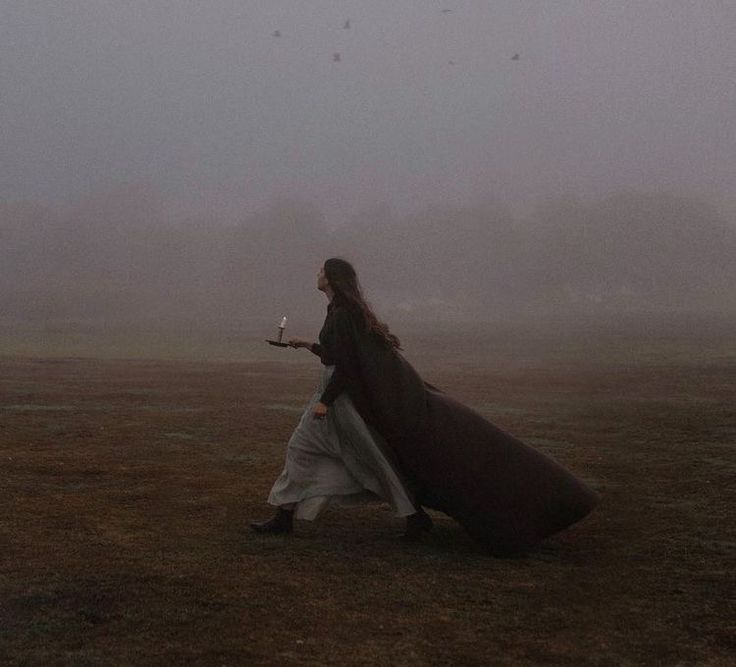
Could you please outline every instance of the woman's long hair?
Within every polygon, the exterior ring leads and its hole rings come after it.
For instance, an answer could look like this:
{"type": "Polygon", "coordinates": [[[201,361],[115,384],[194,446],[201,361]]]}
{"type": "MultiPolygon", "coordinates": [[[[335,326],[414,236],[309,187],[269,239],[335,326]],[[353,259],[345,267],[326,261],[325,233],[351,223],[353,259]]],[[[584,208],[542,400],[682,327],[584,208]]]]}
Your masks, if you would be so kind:
{"type": "Polygon", "coordinates": [[[324,262],[325,277],[334,293],[336,300],[354,314],[366,330],[374,334],[392,348],[401,349],[400,339],[390,332],[388,326],[384,323],[379,321],[364,297],[354,267],[347,261],[340,258],[330,258],[324,262]]]}

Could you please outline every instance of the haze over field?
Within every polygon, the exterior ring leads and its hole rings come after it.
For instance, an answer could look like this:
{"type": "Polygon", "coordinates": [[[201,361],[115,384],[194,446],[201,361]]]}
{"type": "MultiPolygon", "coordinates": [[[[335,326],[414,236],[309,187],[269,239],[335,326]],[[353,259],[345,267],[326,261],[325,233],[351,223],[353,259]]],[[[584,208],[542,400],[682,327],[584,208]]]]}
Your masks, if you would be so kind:
{"type": "Polygon", "coordinates": [[[736,6],[730,0],[684,1],[446,2],[196,2],[70,0],[66,2],[3,3],[0,12],[0,314],[5,320],[169,320],[203,318],[217,323],[293,315],[319,319],[321,302],[313,287],[318,266],[325,257],[338,253],[355,261],[371,299],[387,318],[496,320],[564,313],[736,312],[736,112],[736,6]]]}

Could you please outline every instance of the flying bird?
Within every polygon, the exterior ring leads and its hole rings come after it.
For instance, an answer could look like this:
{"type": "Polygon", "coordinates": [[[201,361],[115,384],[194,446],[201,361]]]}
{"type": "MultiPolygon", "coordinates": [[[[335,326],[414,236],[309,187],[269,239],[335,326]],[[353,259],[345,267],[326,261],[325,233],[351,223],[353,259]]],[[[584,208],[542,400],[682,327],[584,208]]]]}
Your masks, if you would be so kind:
{"type": "Polygon", "coordinates": [[[520,60],[520,55],[517,53],[515,53],[511,59],[515,61],[516,61],[520,60]]]}
{"type": "Polygon", "coordinates": [[[340,62],[341,60],[341,58],[340,53],[334,53],[333,56],[333,62],[340,62]]]}
{"type": "Polygon", "coordinates": [[[444,14],[447,14],[452,13],[452,10],[450,9],[443,9],[440,11],[444,14]]]}
{"type": "Polygon", "coordinates": [[[280,30],[275,30],[272,34],[272,36],[276,38],[281,37],[281,33],[280,30]]]}
{"type": "Polygon", "coordinates": [[[453,60],[449,60],[448,63],[450,65],[455,65],[455,61],[453,60]]]}
{"type": "Polygon", "coordinates": [[[344,29],[350,29],[350,21],[348,18],[345,22],[344,27],[344,29]]]}

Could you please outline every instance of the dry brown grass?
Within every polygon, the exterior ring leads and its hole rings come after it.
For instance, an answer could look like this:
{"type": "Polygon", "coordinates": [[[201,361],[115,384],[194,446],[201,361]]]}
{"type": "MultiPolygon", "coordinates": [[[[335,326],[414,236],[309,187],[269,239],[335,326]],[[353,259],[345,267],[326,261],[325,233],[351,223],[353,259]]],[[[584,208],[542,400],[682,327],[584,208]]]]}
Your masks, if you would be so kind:
{"type": "Polygon", "coordinates": [[[498,365],[434,366],[428,378],[516,435],[555,456],[602,491],[603,502],[592,516],[522,559],[502,560],[484,556],[456,524],[438,514],[435,533],[422,544],[405,544],[395,538],[401,524],[380,506],[328,512],[315,524],[300,525],[292,538],[267,538],[250,533],[246,522],[270,513],[263,500],[282,465],[285,443],[320,372],[314,363],[202,363],[5,357],[0,365],[0,663],[92,665],[200,664],[208,665],[731,665],[736,661],[734,497],[736,493],[736,363],[733,356],[687,359],[663,356],[633,362],[585,360],[498,365]]]}

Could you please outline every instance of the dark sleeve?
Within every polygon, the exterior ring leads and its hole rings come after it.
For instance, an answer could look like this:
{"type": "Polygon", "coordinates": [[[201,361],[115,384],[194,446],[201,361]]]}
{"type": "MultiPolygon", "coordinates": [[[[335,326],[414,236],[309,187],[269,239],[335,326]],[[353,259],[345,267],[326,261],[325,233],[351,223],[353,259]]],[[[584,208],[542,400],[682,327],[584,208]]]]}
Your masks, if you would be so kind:
{"type": "Polygon", "coordinates": [[[322,348],[322,346],[318,343],[313,343],[309,348],[312,353],[318,356],[321,356],[322,348]]]}
{"type": "Polygon", "coordinates": [[[355,357],[355,344],[350,316],[346,310],[341,309],[334,313],[334,346],[335,368],[329,382],[322,395],[320,401],[326,405],[331,405],[338,396],[348,388],[354,365],[355,357]]]}
{"type": "Polygon", "coordinates": [[[339,365],[336,365],[327,386],[321,396],[320,401],[329,407],[334,401],[346,388],[345,377],[339,365]]]}

